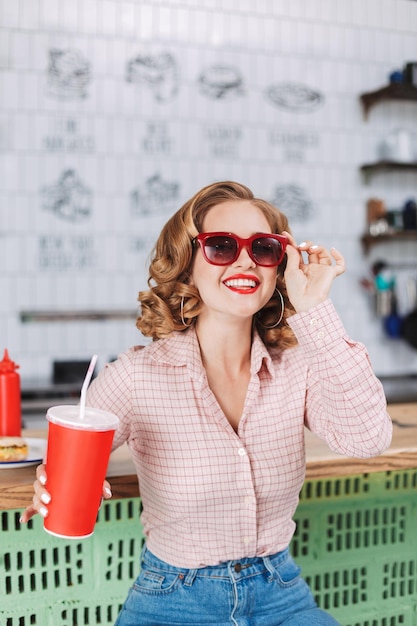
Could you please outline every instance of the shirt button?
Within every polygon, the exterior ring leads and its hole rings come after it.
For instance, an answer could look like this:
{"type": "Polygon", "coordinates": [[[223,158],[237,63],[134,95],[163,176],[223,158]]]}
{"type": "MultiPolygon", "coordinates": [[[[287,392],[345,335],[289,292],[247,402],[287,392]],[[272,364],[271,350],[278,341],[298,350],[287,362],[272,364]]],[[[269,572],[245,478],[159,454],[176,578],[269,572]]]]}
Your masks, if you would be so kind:
{"type": "Polygon", "coordinates": [[[323,339],[324,337],[324,333],[325,332],[321,331],[317,333],[317,337],[320,339],[323,339]]]}
{"type": "Polygon", "coordinates": [[[246,455],[246,450],[243,448],[239,448],[238,452],[239,456],[243,456],[242,457],[246,455]]]}
{"type": "Polygon", "coordinates": [[[252,500],[251,496],[246,496],[244,499],[244,503],[247,505],[249,505],[252,501],[252,500]]]}
{"type": "Polygon", "coordinates": [[[244,537],[243,539],[243,543],[246,545],[248,545],[250,543],[250,539],[248,537],[244,537]]]}
{"type": "Polygon", "coordinates": [[[317,324],[317,320],[316,318],[312,318],[310,321],[310,325],[315,326],[317,324]]]}

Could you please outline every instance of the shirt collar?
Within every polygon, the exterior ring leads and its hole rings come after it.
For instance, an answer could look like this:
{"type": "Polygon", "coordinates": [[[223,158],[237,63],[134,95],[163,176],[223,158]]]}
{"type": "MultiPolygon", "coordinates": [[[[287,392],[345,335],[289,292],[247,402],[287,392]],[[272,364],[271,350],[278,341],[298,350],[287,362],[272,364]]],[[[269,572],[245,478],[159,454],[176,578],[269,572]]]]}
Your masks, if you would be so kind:
{"type": "Polygon", "coordinates": [[[181,332],[174,331],[166,338],[160,339],[151,344],[150,349],[150,355],[151,359],[158,363],[177,367],[186,366],[189,370],[191,377],[195,379],[200,378],[203,372],[203,367],[198,340],[193,326],[189,329],[181,332]]]}
{"type": "MultiPolygon", "coordinates": [[[[197,379],[201,377],[204,370],[198,341],[194,326],[187,330],[182,332],[173,332],[166,338],[156,341],[148,346],[151,359],[158,363],[163,363],[172,366],[187,366],[192,378],[197,379]]],[[[264,363],[271,377],[275,375],[271,356],[256,330],[254,330],[251,357],[251,374],[258,374],[264,363]]]]}
{"type": "Polygon", "coordinates": [[[254,335],[252,344],[251,361],[251,374],[258,373],[261,369],[264,363],[270,375],[273,379],[275,376],[275,369],[274,371],[271,355],[263,342],[255,328],[254,331],[254,335]]]}

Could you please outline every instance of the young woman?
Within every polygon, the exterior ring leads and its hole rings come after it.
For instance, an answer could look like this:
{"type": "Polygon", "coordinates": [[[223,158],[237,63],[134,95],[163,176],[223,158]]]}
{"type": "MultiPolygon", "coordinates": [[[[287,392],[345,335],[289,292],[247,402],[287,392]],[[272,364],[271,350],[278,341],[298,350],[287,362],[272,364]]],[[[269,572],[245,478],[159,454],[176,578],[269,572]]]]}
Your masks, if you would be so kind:
{"type": "MultiPolygon", "coordinates": [[[[168,221],[157,240],[150,266],[149,290],[139,293],[142,311],[137,323],[140,332],[156,340],[144,348],[133,348],[105,367],[89,388],[87,404],[115,412],[121,421],[113,446],[128,442],[137,471],[143,505],[142,521],[147,539],[140,561],[141,569],[118,618],[116,626],[158,626],[187,625],[324,626],[337,624],[336,620],[319,608],[288,551],[295,525],[292,519],[305,475],[304,426],[323,438],[333,451],[350,456],[367,457],[381,453],[391,442],[391,425],[381,384],[373,373],[364,346],[349,338],[328,296],[333,282],[346,269],[341,253],[307,241],[298,245],[289,232],[286,217],[267,202],[255,198],[247,186],[223,181],[203,188],[168,221]]],[[[47,486],[44,466],[39,467],[33,503],[24,513],[23,522],[37,511],[47,516],[47,486]]]]}

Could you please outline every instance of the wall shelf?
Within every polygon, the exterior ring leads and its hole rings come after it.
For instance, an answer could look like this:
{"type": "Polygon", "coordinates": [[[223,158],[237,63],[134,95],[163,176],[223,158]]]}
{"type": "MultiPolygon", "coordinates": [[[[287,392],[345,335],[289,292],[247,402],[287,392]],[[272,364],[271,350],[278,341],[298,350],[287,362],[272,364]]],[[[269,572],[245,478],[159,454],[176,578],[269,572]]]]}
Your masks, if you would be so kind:
{"type": "MultiPolygon", "coordinates": [[[[363,109],[365,120],[371,108],[382,101],[391,100],[415,101],[417,104],[417,86],[406,83],[392,83],[386,86],[372,92],[364,93],[360,95],[360,99],[363,109]]],[[[360,169],[366,184],[374,174],[393,172],[417,171],[417,161],[409,162],[401,162],[389,160],[381,160],[376,162],[362,165],[360,169]]],[[[397,241],[408,241],[417,240],[417,230],[405,230],[401,231],[388,232],[378,235],[365,234],[360,238],[365,255],[369,253],[370,248],[382,242],[397,241]]]]}
{"type": "Polygon", "coordinates": [[[417,171],[417,162],[401,162],[386,160],[381,160],[374,163],[369,164],[365,164],[360,167],[360,170],[364,176],[366,184],[374,174],[398,171],[417,171]]]}
{"type": "Polygon", "coordinates": [[[408,231],[402,231],[391,233],[387,233],[375,236],[368,234],[362,235],[361,240],[362,246],[365,254],[368,254],[371,247],[378,244],[383,242],[394,241],[404,241],[417,240],[417,230],[410,230],[408,231]]]}
{"type": "Polygon", "coordinates": [[[364,114],[364,118],[367,119],[370,109],[382,101],[392,100],[417,101],[417,87],[411,84],[399,83],[393,83],[374,91],[361,94],[360,99],[364,114]]]}

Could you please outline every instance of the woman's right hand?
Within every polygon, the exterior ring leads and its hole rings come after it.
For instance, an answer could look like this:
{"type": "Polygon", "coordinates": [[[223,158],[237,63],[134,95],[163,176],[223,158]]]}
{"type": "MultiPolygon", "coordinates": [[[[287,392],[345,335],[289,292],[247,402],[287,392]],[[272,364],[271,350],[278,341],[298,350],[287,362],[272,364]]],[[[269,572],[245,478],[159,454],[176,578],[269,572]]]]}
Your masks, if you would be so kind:
{"type": "Polygon", "coordinates": [[[51,497],[45,486],[47,481],[46,470],[45,464],[40,464],[36,470],[36,479],[33,484],[34,492],[32,502],[23,512],[20,518],[20,523],[25,523],[31,519],[34,515],[38,513],[44,517],[48,516],[48,510],[46,505],[51,501],[51,497]]]}
{"type": "MultiPolygon", "coordinates": [[[[48,514],[48,510],[47,506],[51,500],[51,496],[47,489],[47,481],[46,468],[45,464],[40,464],[36,470],[36,479],[33,485],[34,492],[32,502],[23,512],[20,518],[20,523],[27,523],[35,514],[39,513],[42,517],[46,517],[48,514]]],[[[108,499],[112,497],[110,485],[106,479],[103,484],[103,498],[108,499]]]]}

